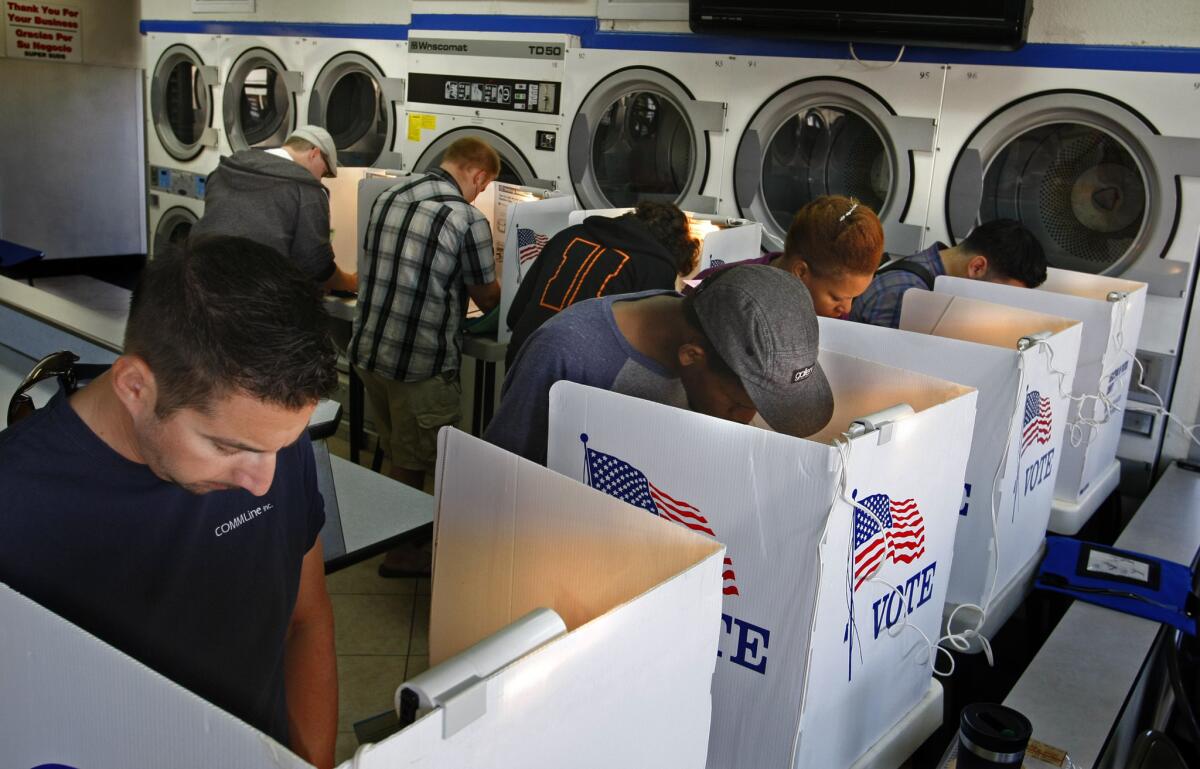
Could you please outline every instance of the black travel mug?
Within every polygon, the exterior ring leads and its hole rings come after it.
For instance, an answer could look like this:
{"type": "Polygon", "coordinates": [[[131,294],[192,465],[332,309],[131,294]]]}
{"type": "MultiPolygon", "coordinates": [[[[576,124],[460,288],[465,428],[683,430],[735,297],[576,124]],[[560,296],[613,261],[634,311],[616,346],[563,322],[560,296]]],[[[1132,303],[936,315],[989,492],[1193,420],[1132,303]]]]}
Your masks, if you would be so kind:
{"type": "Polygon", "coordinates": [[[958,740],[957,769],[1019,769],[1032,733],[1031,723],[1023,714],[999,704],[975,703],[964,708],[961,714],[958,740]]]}

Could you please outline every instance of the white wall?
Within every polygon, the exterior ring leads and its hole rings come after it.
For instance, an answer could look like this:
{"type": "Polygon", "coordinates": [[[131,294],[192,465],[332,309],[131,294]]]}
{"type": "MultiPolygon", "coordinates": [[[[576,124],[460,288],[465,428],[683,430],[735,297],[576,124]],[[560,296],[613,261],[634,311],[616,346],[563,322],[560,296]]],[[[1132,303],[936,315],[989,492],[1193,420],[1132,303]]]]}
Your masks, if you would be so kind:
{"type": "Polygon", "coordinates": [[[256,0],[254,13],[192,13],[190,0],[140,0],[141,18],[156,20],[192,20],[285,21],[294,22],[406,24],[410,21],[410,0],[256,0]]]}
{"type": "MultiPolygon", "coordinates": [[[[137,0],[50,0],[80,11],[82,64],[0,58],[0,233],[1,237],[44,250],[49,258],[143,253],[145,240],[145,197],[141,73],[142,59],[137,0]]],[[[0,22],[0,35],[7,39],[6,22],[0,22]]]]}
{"type": "Polygon", "coordinates": [[[1029,35],[1030,42],[1064,43],[1108,45],[1167,46],[1200,47],[1200,2],[1196,0],[1035,0],[1029,35]]]}

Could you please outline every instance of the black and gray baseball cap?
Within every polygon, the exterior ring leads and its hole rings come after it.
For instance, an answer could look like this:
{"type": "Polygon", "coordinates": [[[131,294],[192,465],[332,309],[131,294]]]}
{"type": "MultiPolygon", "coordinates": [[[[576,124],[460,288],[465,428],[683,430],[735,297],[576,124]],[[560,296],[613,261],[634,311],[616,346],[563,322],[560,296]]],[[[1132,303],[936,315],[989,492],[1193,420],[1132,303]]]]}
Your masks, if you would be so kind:
{"type": "Polygon", "coordinates": [[[834,401],[830,385],[818,362],[819,328],[811,297],[803,281],[790,272],[765,265],[739,265],[715,273],[695,290],[693,307],[707,339],[740,380],[761,416],[774,431],[805,438],[821,430],[832,417],[834,401]]]}

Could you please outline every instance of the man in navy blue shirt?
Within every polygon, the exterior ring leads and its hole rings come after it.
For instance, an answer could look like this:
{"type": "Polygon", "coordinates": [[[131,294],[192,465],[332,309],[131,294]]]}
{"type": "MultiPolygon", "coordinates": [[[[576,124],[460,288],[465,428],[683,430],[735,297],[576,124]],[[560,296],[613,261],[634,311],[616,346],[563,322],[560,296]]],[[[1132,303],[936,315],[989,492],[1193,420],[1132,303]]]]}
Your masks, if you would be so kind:
{"type": "Polygon", "coordinates": [[[195,238],[183,251],[160,256],[148,265],[133,295],[123,353],[106,373],[69,397],[60,394],[38,412],[0,433],[0,485],[6,502],[0,514],[0,581],[264,732],[319,767],[332,767],[337,707],[332,611],[326,590],[319,533],[325,516],[305,427],[318,399],[336,386],[335,348],[325,329],[326,316],[314,283],[276,251],[240,237],[195,238]]]}

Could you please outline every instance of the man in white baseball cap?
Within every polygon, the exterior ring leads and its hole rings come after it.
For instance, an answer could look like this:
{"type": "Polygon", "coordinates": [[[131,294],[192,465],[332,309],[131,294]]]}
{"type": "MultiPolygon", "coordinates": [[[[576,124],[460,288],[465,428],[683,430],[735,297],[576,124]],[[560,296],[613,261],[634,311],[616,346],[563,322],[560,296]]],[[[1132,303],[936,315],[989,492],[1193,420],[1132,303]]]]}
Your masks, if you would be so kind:
{"type": "Polygon", "coordinates": [[[273,248],[291,259],[317,283],[327,290],[353,291],[357,289],[357,273],[345,273],[336,265],[330,238],[329,193],[319,180],[337,175],[337,149],[329,132],[320,126],[304,125],[292,132],[282,147],[265,150],[242,150],[221,159],[219,167],[207,177],[204,215],[191,231],[193,236],[215,234],[245,237],[273,248]]]}

